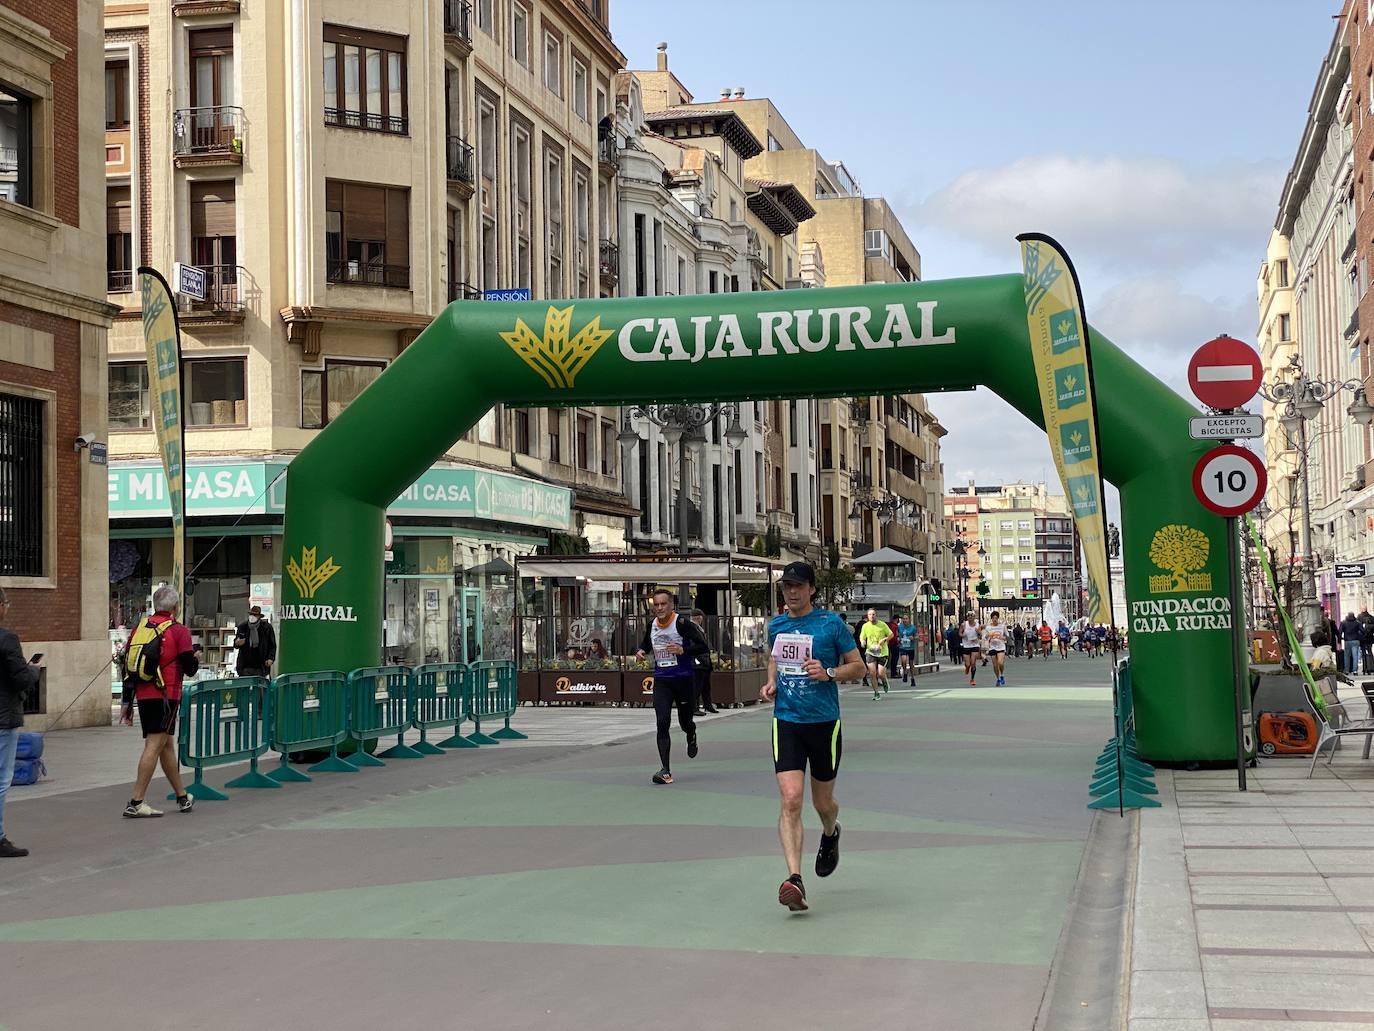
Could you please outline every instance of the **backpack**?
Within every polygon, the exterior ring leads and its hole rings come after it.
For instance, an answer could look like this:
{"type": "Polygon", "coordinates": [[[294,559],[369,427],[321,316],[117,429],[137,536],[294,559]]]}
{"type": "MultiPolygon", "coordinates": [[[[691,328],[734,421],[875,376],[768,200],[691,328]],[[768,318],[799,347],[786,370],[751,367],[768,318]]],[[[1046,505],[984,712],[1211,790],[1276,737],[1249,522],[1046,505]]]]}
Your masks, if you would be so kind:
{"type": "Polygon", "coordinates": [[[161,664],[163,634],[175,621],[170,619],[153,627],[146,618],[141,620],[129,638],[124,657],[126,695],[131,694],[130,687],[135,688],[141,684],[154,684],[161,690],[165,690],[161,664]]]}

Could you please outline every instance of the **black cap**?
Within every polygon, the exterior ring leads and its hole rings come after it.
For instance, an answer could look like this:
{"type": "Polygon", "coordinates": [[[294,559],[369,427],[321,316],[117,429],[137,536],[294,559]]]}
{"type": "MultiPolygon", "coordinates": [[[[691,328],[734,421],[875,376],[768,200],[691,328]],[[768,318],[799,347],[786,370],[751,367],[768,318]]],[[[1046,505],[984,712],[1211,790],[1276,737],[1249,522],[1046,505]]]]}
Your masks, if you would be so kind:
{"type": "Polygon", "coordinates": [[[807,562],[796,561],[788,564],[784,569],[780,578],[780,582],[805,583],[814,587],[816,583],[814,570],[807,562]]]}

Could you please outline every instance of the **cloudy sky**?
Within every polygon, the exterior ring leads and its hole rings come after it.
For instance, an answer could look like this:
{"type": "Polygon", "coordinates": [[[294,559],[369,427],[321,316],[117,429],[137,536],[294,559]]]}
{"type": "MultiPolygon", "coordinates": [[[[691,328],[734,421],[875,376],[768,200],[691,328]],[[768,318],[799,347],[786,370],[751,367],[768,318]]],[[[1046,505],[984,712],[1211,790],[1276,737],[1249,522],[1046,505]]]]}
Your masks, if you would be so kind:
{"type": "MultiPolygon", "coordinates": [[[[1255,340],[1255,279],[1274,220],[1281,187],[1298,145],[1319,66],[1331,43],[1339,0],[1157,0],[1147,5],[1068,0],[1036,5],[1008,0],[857,0],[846,5],[797,0],[785,4],[695,0],[689,17],[663,18],[660,4],[620,0],[612,6],[613,34],[632,68],[653,68],[657,42],[668,41],[671,68],[698,99],[713,100],[726,85],[772,98],[804,142],[852,169],[868,195],[887,196],[921,252],[924,279],[1019,271],[1018,231],[1045,231],[1063,243],[1080,271],[1089,321],[1186,396],[1186,359],[1199,344],[1223,332],[1255,340]]],[[[931,405],[951,432],[943,443],[947,483],[1055,478],[1044,436],[1025,432],[1026,422],[988,391],[932,396],[931,405]]]]}

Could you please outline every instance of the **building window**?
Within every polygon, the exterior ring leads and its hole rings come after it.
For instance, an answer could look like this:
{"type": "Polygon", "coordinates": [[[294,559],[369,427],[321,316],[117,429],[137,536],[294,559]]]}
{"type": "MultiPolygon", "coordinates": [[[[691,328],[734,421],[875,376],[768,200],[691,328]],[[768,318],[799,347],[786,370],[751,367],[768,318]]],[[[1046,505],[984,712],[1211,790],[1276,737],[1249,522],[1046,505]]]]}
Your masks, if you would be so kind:
{"type": "Polygon", "coordinates": [[[326,258],[327,280],[332,283],[353,283],[406,289],[410,286],[409,189],[326,180],[326,258]]]}
{"type": "Polygon", "coordinates": [[[515,287],[529,289],[532,285],[532,249],[531,240],[532,212],[531,207],[533,150],[529,128],[519,123],[513,123],[511,131],[513,224],[514,257],[513,274],[515,287]]]}
{"type": "Polygon", "coordinates": [[[134,267],[132,248],[131,188],[126,186],[107,186],[107,289],[109,293],[127,293],[133,290],[134,267]]]}
{"type": "Polygon", "coordinates": [[[235,184],[233,180],[198,182],[189,183],[189,218],[192,247],[192,262],[207,272],[207,305],[221,309],[237,307],[239,303],[236,246],[236,219],[235,184]]]}
{"type": "Polygon", "coordinates": [[[516,0],[512,3],[511,16],[511,52],[516,61],[525,67],[529,68],[529,42],[530,19],[528,11],[522,2],[516,0]]]}
{"type": "Polygon", "coordinates": [[[593,467],[591,450],[593,421],[591,417],[579,414],[576,418],[576,458],[578,468],[587,471],[591,471],[593,467]]]}
{"type": "Polygon", "coordinates": [[[519,409],[514,412],[514,424],[515,450],[523,455],[533,456],[530,426],[530,411],[526,409],[519,409]]]}
{"type": "Polygon", "coordinates": [[[876,230],[865,230],[864,237],[865,257],[890,257],[890,242],[884,230],[878,229],[876,230]]]}
{"type": "Polygon", "coordinates": [[[45,402],[40,399],[0,392],[0,575],[37,577],[44,575],[43,540],[45,499],[44,476],[45,402]]]}
{"type": "Polygon", "coordinates": [[[476,17],[478,28],[490,35],[494,36],[493,0],[475,0],[476,17]]]}
{"type": "Polygon", "coordinates": [[[544,37],[544,62],[543,66],[545,86],[556,95],[562,96],[561,58],[562,54],[561,42],[558,37],[551,33],[546,31],[544,37]]]}
{"type": "Polygon", "coordinates": [[[109,367],[108,414],[110,429],[131,430],[145,429],[151,427],[151,418],[146,361],[112,363],[109,367]]]}
{"type": "Polygon", "coordinates": [[[1291,334],[1291,315],[1284,313],[1279,315],[1279,336],[1281,341],[1289,341],[1292,339],[1291,334]]]}
{"type": "Polygon", "coordinates": [[[202,427],[244,426],[248,423],[245,383],[246,358],[192,359],[182,363],[185,392],[185,417],[187,427],[202,427]]]}
{"type": "Polygon", "coordinates": [[[550,462],[557,464],[563,464],[563,456],[561,442],[564,413],[557,409],[550,409],[547,413],[548,445],[548,458],[550,462]]]}
{"type": "Polygon", "coordinates": [[[402,134],[407,132],[406,37],[330,25],[324,26],[324,119],[328,125],[402,134]]]}
{"type": "Polygon", "coordinates": [[[576,297],[591,297],[592,253],[590,247],[591,198],[588,172],[575,164],[573,196],[575,227],[575,237],[576,297]]]}
{"type": "Polygon", "coordinates": [[[767,151],[781,151],[783,147],[770,130],[767,134],[767,151]]]}
{"type": "Polygon", "coordinates": [[[129,113],[129,60],[107,62],[105,69],[106,110],[105,127],[108,130],[128,129],[130,124],[129,113]]]}
{"type": "Polygon", "coordinates": [[[1285,288],[1289,286],[1288,275],[1288,261],[1280,258],[1276,263],[1275,267],[1276,269],[1277,287],[1281,288],[1285,288]]]}
{"type": "Polygon", "coordinates": [[[386,364],[350,361],[326,361],[324,369],[302,369],[301,392],[301,427],[308,429],[322,428],[335,418],[369,385],[380,376],[386,364]]]}
{"type": "Polygon", "coordinates": [[[613,422],[603,420],[601,424],[601,473],[608,476],[614,476],[616,472],[616,451],[618,446],[617,431],[613,422]]]}
{"type": "Polygon", "coordinates": [[[478,163],[480,178],[481,229],[479,243],[480,250],[479,261],[481,285],[484,289],[495,289],[498,284],[499,239],[498,234],[497,208],[499,195],[497,189],[498,147],[497,138],[498,134],[495,104],[482,95],[478,102],[478,163]]]}
{"type": "Polygon", "coordinates": [[[563,273],[564,263],[564,220],[562,160],[558,152],[546,147],[544,174],[544,219],[547,226],[545,296],[552,298],[562,297],[566,295],[563,273]]]}
{"type": "Polygon", "coordinates": [[[573,112],[580,118],[586,121],[588,116],[588,77],[585,65],[578,58],[572,58],[571,104],[573,112]]]}
{"type": "Polygon", "coordinates": [[[605,80],[598,77],[598,82],[595,93],[595,114],[598,125],[608,114],[608,85],[605,80]]]}
{"type": "Polygon", "coordinates": [[[189,36],[189,46],[191,69],[190,95],[192,107],[201,110],[235,104],[233,30],[228,27],[191,32],[189,36]]]}
{"type": "Polygon", "coordinates": [[[504,444],[502,430],[504,422],[504,405],[497,404],[487,411],[479,420],[475,428],[477,443],[500,448],[504,444]]]}
{"type": "Polygon", "coordinates": [[[33,99],[0,81],[0,199],[26,206],[33,205],[33,179],[34,165],[32,143],[33,121],[33,99]]]}

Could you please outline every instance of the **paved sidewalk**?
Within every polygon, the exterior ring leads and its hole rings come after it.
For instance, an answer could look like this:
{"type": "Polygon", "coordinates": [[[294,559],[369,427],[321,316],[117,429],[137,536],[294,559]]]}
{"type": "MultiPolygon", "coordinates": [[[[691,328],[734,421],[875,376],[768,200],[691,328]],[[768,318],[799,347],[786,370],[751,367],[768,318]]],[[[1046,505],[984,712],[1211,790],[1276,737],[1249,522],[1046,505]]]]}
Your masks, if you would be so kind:
{"type": "MultiPolygon", "coordinates": [[[[1035,1023],[1091,821],[1084,804],[1087,773],[1110,728],[1109,692],[1088,660],[1014,669],[1010,688],[961,688],[956,674],[936,675],[874,701],[859,688],[843,692],[845,749],[840,788],[844,859],[832,879],[807,878],[812,911],[791,916],[775,902],[783,870],[776,838],[777,796],[768,756],[770,709],[757,707],[706,722],[700,758],[688,761],[675,732],[674,786],[657,788],[648,781],[656,766],[649,710],[521,710],[513,723],[533,739],[314,780],[277,791],[235,791],[231,800],[153,821],[119,820],[126,779],[19,803],[7,817],[33,857],[0,863],[0,963],[9,986],[0,1022],[14,1029],[234,1028],[263,1022],[288,1027],[465,1026],[494,1028],[783,1029],[838,1027],[1023,1031],[1035,1023]],[[132,968],[168,986],[165,999],[129,985],[132,968]]],[[[128,763],[138,740],[127,731],[91,732],[128,763]]],[[[807,870],[816,841],[816,817],[807,809],[807,870]]]]}
{"type": "Polygon", "coordinates": [[[1269,758],[1248,772],[1248,792],[1237,791],[1236,771],[1158,772],[1162,809],[1141,811],[1129,1006],[1129,1031],[1352,1031],[1374,1027],[1374,760],[1360,760],[1360,741],[1347,740],[1329,771],[1322,760],[1312,780],[1306,778],[1311,757],[1269,758]]]}

